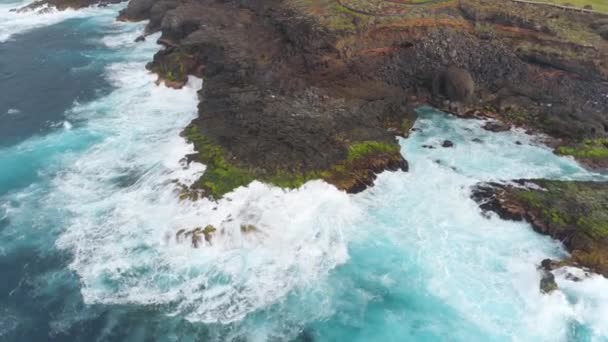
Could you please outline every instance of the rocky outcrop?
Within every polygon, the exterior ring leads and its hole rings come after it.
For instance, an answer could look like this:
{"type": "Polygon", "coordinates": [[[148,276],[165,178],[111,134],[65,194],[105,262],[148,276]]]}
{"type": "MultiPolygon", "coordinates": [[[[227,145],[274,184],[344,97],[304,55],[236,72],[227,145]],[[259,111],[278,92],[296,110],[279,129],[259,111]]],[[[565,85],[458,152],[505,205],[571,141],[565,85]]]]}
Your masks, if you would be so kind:
{"type": "Polygon", "coordinates": [[[608,277],[608,183],[567,181],[529,180],[519,180],[513,185],[505,185],[493,183],[480,185],[475,188],[472,196],[480,205],[483,210],[489,210],[495,212],[504,219],[529,221],[537,232],[548,235],[561,241],[571,254],[570,259],[560,262],[560,266],[571,265],[588,268],[598,273],[608,277]]]}
{"type": "Polygon", "coordinates": [[[199,116],[192,124],[196,129],[196,135],[184,133],[200,148],[214,147],[214,153],[200,152],[194,157],[217,166],[216,170],[196,184],[203,189],[216,195],[254,179],[260,179],[283,186],[296,186],[306,179],[323,178],[346,189],[359,189],[384,167],[403,169],[406,162],[397,151],[386,157],[386,148],[371,151],[367,162],[353,163],[349,156],[353,147],[372,143],[399,149],[394,135],[406,136],[417,117],[413,108],[424,103],[466,117],[491,117],[505,125],[489,124],[488,129],[499,131],[512,126],[521,126],[559,138],[569,147],[590,139],[600,141],[608,136],[608,48],[601,36],[604,19],[596,15],[518,3],[481,0],[437,1],[416,4],[379,0],[338,2],[213,0],[132,0],[119,17],[123,20],[149,20],[145,34],[161,30],[160,43],[166,47],[155,55],[148,68],[159,75],[159,81],[173,87],[183,87],[189,74],[204,78],[205,86],[200,92],[199,116]],[[353,174],[349,182],[338,182],[334,174],[353,174]],[[363,167],[361,173],[350,170],[331,173],[345,166],[363,167]]]}
{"type": "MultiPolygon", "coordinates": [[[[347,160],[350,145],[371,141],[397,146],[392,135],[406,136],[415,119],[412,108],[426,102],[446,110],[463,114],[473,112],[491,116],[505,123],[488,124],[487,128],[496,131],[508,129],[512,125],[523,125],[567,140],[605,134],[607,100],[602,95],[608,87],[596,78],[598,67],[582,63],[586,71],[559,70],[554,67],[530,62],[515,48],[512,31],[525,41],[529,30],[534,30],[534,48],[541,45],[536,38],[560,34],[552,25],[527,25],[540,19],[520,19],[491,14],[502,9],[483,7],[477,0],[467,0],[468,5],[481,10],[479,15],[464,17],[462,26],[450,26],[435,18],[438,27],[420,29],[418,23],[406,31],[388,26],[381,29],[362,20],[353,24],[359,31],[344,30],[332,19],[343,18],[345,14],[311,15],[286,0],[264,3],[235,1],[229,3],[208,0],[173,2],[160,21],[157,13],[149,24],[163,31],[160,42],[168,47],[156,55],[149,68],[170,86],[182,86],[188,74],[205,78],[205,87],[200,93],[199,118],[192,123],[197,129],[199,145],[218,147],[223,161],[230,162],[235,180],[229,183],[241,185],[254,178],[278,184],[296,186],[306,179],[323,178],[337,184],[336,177],[321,176],[347,160]],[[499,25],[491,37],[466,30],[469,21],[486,25],[499,25]],[[513,31],[506,30],[503,25],[513,25],[513,31]]],[[[437,13],[430,9],[428,15],[460,16],[460,9],[447,6],[437,13]]],[[[350,177],[350,181],[365,178],[354,186],[341,186],[346,189],[359,189],[373,177],[350,177]]],[[[197,183],[208,190],[217,182],[207,179],[197,183]]],[[[411,19],[404,17],[390,20],[405,25],[411,19]]],[[[375,174],[374,166],[362,174],[375,174]]],[[[208,156],[198,156],[199,160],[214,160],[208,156]]],[[[394,170],[393,161],[383,164],[394,170]]]]}
{"type": "Polygon", "coordinates": [[[130,0],[126,8],[120,11],[118,19],[120,20],[139,21],[147,19],[150,15],[150,11],[157,1],[155,0],[130,0]]]}

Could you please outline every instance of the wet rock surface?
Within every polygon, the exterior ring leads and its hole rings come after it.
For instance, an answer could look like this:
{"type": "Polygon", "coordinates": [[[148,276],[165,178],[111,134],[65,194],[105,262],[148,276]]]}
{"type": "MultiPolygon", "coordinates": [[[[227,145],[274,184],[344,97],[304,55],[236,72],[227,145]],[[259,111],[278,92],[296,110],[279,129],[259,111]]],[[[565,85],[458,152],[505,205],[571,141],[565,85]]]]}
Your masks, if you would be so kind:
{"type": "Polygon", "coordinates": [[[548,270],[563,266],[572,266],[585,267],[608,278],[608,183],[602,182],[559,181],[539,180],[518,180],[512,185],[507,185],[494,183],[478,185],[473,191],[472,198],[478,202],[483,210],[496,212],[502,219],[519,220],[527,220],[537,232],[548,235],[561,241],[571,254],[570,258],[564,261],[556,262],[545,260],[541,263],[541,268],[548,270]]]}

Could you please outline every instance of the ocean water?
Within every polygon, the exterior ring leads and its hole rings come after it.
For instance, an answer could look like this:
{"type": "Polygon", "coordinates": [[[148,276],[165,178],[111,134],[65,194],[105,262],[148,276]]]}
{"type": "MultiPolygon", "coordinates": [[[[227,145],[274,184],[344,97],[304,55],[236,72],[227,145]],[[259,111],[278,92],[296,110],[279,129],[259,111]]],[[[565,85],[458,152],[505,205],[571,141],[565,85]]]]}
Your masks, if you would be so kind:
{"type": "Polygon", "coordinates": [[[182,157],[193,150],[178,134],[196,114],[197,95],[203,81],[193,78],[181,91],[158,86],[143,66],[159,48],[153,36],[143,43],[134,43],[144,24],[114,22],[119,6],[79,11],[16,14],[8,11],[18,3],[0,3],[0,87],[11,96],[0,96],[0,131],[5,139],[0,150],[0,341],[608,341],[608,280],[596,275],[577,283],[566,279],[565,272],[581,272],[575,269],[554,271],[561,291],[541,296],[536,266],[543,258],[567,255],[560,243],[535,233],[528,224],[484,216],[470,197],[471,186],[480,181],[505,181],[518,178],[600,179],[604,177],[586,171],[570,159],[556,156],[536,138],[517,130],[500,133],[484,132],[481,121],[457,119],[428,108],[420,108],[421,117],[411,138],[399,141],[411,172],[386,172],[379,176],[376,186],[358,195],[348,195],[323,182],[313,180],[298,190],[286,191],[257,182],[236,190],[218,203],[179,201],[174,180],[187,184],[204,172],[204,164],[185,165],[182,157]],[[196,249],[175,234],[179,229],[213,224],[220,230],[211,243],[196,249]],[[246,234],[240,232],[240,224],[255,224],[259,231],[246,234]],[[454,142],[454,148],[439,147],[444,138],[454,142]]]}

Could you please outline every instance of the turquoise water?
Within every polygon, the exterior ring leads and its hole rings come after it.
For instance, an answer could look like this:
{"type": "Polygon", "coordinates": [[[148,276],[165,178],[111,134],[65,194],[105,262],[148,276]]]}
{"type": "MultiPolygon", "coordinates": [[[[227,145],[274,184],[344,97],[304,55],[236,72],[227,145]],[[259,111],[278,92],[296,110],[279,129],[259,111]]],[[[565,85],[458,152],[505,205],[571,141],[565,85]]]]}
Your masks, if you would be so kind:
{"type": "MultiPolygon", "coordinates": [[[[219,203],[178,201],[173,180],[189,183],[204,171],[204,165],[185,166],[181,158],[192,150],[179,136],[180,130],[196,115],[197,93],[202,81],[193,79],[182,91],[156,86],[144,66],[158,48],[153,37],[144,43],[133,43],[144,25],[114,22],[119,7],[18,17],[7,10],[13,5],[0,5],[2,44],[15,44],[45,33],[84,41],[72,44],[75,54],[86,56],[86,65],[98,70],[103,82],[88,82],[90,96],[74,102],[45,130],[20,134],[19,142],[0,147],[0,279],[0,340],[15,341],[393,341],[608,341],[608,280],[595,276],[578,283],[567,280],[562,271],[555,271],[561,290],[550,295],[539,294],[536,266],[543,258],[566,255],[560,243],[534,233],[526,223],[506,222],[494,216],[484,217],[469,196],[471,186],[478,182],[540,177],[559,179],[600,179],[569,159],[557,157],[534,138],[519,131],[491,133],[481,129],[482,121],[456,119],[426,107],[420,110],[421,116],[411,137],[400,142],[411,172],[383,173],[374,188],[349,196],[318,180],[294,191],[285,191],[256,182],[233,193],[219,203]],[[178,229],[212,224],[221,229],[213,244],[196,249],[174,237],[178,229]],[[241,223],[256,224],[258,233],[241,234],[241,223]],[[443,139],[454,141],[454,148],[440,148],[443,139]]],[[[84,68],[80,59],[66,58],[62,66],[73,71],[84,68]]],[[[43,104],[30,116],[48,120],[43,104]]],[[[24,75],[17,62],[14,78],[24,75]]],[[[65,82],[64,87],[83,86],[65,82]]]]}

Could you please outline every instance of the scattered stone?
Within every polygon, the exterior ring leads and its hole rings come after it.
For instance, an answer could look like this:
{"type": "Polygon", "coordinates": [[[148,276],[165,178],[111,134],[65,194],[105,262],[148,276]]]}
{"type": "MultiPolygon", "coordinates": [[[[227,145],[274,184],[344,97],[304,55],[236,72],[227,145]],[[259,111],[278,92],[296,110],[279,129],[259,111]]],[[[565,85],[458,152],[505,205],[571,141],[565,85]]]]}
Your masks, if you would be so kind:
{"type": "Polygon", "coordinates": [[[445,148],[450,148],[454,146],[453,142],[449,140],[445,140],[443,141],[441,146],[445,148]]]}
{"type": "Polygon", "coordinates": [[[146,39],[144,35],[142,35],[138,36],[135,40],[135,42],[144,42],[146,39]]]}
{"type": "Polygon", "coordinates": [[[494,132],[502,132],[510,130],[510,125],[501,122],[495,121],[489,121],[483,125],[482,128],[489,131],[494,132]]]}
{"type": "Polygon", "coordinates": [[[431,149],[435,149],[435,147],[431,145],[423,144],[422,147],[424,148],[431,149]]]}

